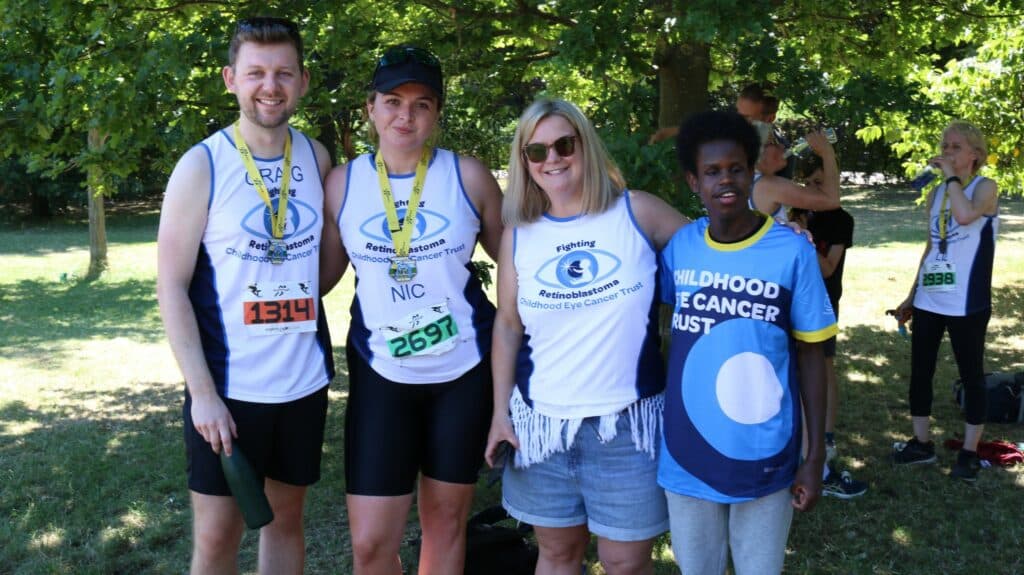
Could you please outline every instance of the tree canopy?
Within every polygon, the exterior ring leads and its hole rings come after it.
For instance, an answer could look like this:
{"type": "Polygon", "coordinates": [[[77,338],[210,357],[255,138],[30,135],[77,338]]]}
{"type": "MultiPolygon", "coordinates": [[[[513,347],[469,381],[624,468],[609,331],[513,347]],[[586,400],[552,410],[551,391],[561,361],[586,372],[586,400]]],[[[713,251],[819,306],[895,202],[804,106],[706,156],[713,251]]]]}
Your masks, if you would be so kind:
{"type": "Polygon", "coordinates": [[[1024,168],[1020,156],[1024,110],[1024,33],[1018,24],[1024,14],[1021,0],[842,0],[621,0],[613,3],[588,0],[379,0],[263,2],[184,0],[0,0],[0,123],[6,136],[0,142],[0,160],[10,160],[47,179],[78,172],[94,194],[114,194],[111,182],[137,179],[160,185],[181,153],[237,115],[237,105],[220,80],[230,35],[237,18],[260,14],[287,16],[301,23],[313,82],[295,123],[325,143],[338,161],[366,149],[363,110],[368,81],[382,48],[405,41],[428,47],[443,60],[448,94],[443,117],[442,145],[480,157],[494,169],[504,168],[517,115],[536,97],[549,94],[577,102],[592,119],[633,187],[660,193],[688,211],[695,208],[680,201],[671,144],[647,145],[648,136],[659,126],[676,125],[686,113],[705,108],[730,106],[739,87],[750,81],[771,82],[784,103],[783,116],[839,127],[842,138],[883,143],[909,174],[935,151],[942,127],[957,117],[976,123],[990,139],[990,174],[1004,190],[1021,193],[1024,168]]]}

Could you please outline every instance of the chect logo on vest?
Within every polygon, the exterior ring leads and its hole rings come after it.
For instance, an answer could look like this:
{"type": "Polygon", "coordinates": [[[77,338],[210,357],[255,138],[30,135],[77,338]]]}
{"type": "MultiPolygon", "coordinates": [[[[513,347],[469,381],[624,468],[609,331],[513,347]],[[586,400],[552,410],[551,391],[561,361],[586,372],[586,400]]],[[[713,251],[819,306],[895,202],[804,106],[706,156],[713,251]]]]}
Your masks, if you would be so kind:
{"type": "MultiPolygon", "coordinates": [[[[421,202],[416,214],[415,226],[410,239],[411,246],[409,252],[417,260],[429,260],[459,252],[467,248],[464,244],[452,248],[442,235],[450,226],[450,220],[439,213],[422,208],[425,202],[421,202]]],[[[362,245],[349,248],[352,259],[382,263],[388,263],[395,252],[386,214],[382,211],[365,220],[358,228],[365,241],[362,245]]],[[[407,201],[399,199],[396,203],[398,221],[403,223],[407,210],[407,201]]]]}
{"type": "MultiPolygon", "coordinates": [[[[307,203],[297,199],[295,190],[290,190],[284,233],[282,239],[286,242],[287,260],[292,261],[314,256],[318,253],[318,244],[315,231],[319,223],[319,218],[315,209],[307,203]]],[[[272,229],[272,211],[257,197],[253,207],[243,217],[239,225],[251,236],[243,249],[227,248],[226,253],[246,261],[261,262],[268,262],[267,252],[270,242],[273,238],[272,229]]],[[[270,189],[271,203],[276,213],[279,205],[280,189],[270,189]]]]}
{"type": "Polygon", "coordinates": [[[642,287],[642,281],[630,286],[624,286],[614,276],[622,264],[621,260],[610,252],[596,248],[596,241],[577,241],[556,246],[556,254],[541,265],[535,275],[536,281],[543,286],[534,297],[523,295],[519,302],[529,307],[547,309],[576,309],[608,302],[638,290],[642,287]]]}
{"type": "MultiPolygon", "coordinates": [[[[963,233],[961,230],[961,226],[952,216],[947,214],[946,231],[947,236],[946,239],[947,244],[951,244],[967,240],[970,238],[969,232],[963,233]]],[[[930,227],[930,236],[933,241],[938,242],[941,240],[941,236],[939,220],[941,216],[932,216],[930,227]]]]}

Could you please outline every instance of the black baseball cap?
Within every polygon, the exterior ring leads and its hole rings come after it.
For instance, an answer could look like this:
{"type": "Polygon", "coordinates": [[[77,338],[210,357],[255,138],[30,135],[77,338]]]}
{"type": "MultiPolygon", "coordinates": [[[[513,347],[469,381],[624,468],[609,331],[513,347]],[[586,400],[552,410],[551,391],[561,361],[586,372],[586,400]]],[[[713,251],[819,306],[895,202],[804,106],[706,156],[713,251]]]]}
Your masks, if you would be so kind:
{"type": "Polygon", "coordinates": [[[441,66],[439,60],[427,50],[408,45],[398,45],[385,50],[376,67],[370,89],[380,92],[388,92],[403,84],[413,82],[426,85],[433,90],[440,104],[444,101],[444,90],[441,66]]]}

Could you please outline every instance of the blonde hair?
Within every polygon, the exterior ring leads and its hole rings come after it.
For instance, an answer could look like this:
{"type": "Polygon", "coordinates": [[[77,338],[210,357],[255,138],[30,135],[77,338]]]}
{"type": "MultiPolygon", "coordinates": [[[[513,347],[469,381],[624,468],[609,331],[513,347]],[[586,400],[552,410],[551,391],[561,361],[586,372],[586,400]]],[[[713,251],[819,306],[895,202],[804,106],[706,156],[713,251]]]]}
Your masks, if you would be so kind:
{"type": "Polygon", "coordinates": [[[550,116],[562,116],[576,131],[576,157],[583,170],[582,186],[583,190],[582,213],[594,214],[604,212],[623,192],[626,185],[620,170],[610,156],[591,123],[575,105],[560,99],[542,99],[534,102],[521,115],[511,145],[508,182],[502,209],[502,219],[506,226],[517,226],[537,220],[550,208],[550,202],[546,194],[533,180],[529,173],[527,160],[523,156],[523,149],[541,121],[550,116]]]}
{"type": "Polygon", "coordinates": [[[942,133],[942,139],[944,140],[947,133],[954,132],[963,136],[967,143],[973,150],[976,154],[977,158],[972,168],[972,173],[976,173],[987,163],[988,153],[986,140],[980,129],[974,125],[966,121],[960,120],[956,120],[949,123],[942,133]]]}

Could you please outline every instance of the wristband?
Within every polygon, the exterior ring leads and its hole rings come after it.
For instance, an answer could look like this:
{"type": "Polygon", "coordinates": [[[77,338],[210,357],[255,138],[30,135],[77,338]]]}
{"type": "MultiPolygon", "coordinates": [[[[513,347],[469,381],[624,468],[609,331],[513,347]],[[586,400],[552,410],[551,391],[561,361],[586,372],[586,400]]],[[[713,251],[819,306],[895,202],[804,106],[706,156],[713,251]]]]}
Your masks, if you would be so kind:
{"type": "Polygon", "coordinates": [[[961,179],[957,176],[951,176],[945,180],[945,184],[948,186],[951,182],[956,182],[961,185],[962,188],[963,184],[963,183],[961,179]]]}

